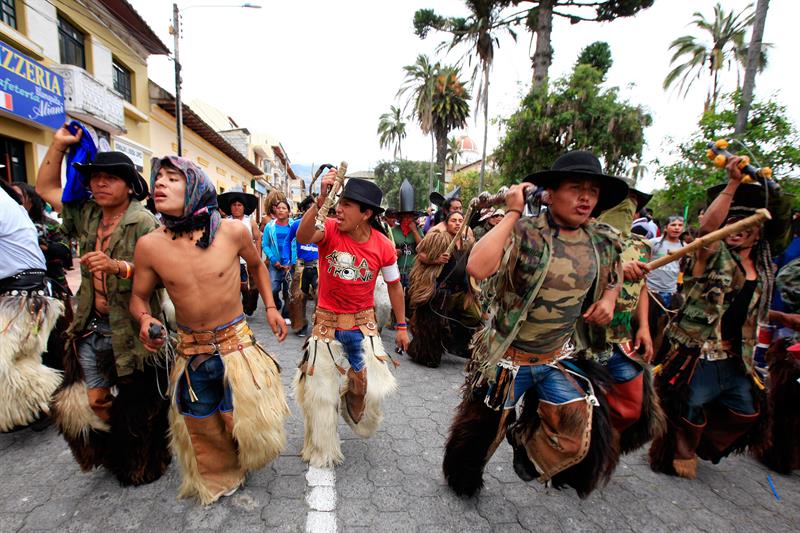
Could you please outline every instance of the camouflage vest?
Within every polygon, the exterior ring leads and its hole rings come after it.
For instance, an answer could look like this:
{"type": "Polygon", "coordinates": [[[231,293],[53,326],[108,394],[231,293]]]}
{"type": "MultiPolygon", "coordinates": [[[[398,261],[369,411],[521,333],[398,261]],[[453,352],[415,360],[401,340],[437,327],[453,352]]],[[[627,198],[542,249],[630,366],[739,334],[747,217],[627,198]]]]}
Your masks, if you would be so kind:
{"type": "MultiPolygon", "coordinates": [[[[724,242],[720,242],[718,250],[709,257],[705,270],[701,275],[696,277],[691,275],[694,257],[690,257],[684,279],[685,303],[678,315],[668,327],[666,333],[674,348],[677,344],[700,349],[701,354],[723,354],[721,329],[723,316],[745,283],[745,274],[739,267],[736,259],[724,242]]],[[[742,329],[742,358],[747,372],[752,374],[754,349],[756,342],[756,332],[760,299],[763,291],[763,274],[758,268],[758,283],[748,307],[747,318],[742,329]]]]}
{"type": "MultiPolygon", "coordinates": [[[[517,223],[506,247],[497,273],[483,282],[482,288],[485,293],[494,295],[489,309],[492,315],[492,325],[479,331],[473,339],[473,361],[488,380],[493,382],[496,372],[495,367],[515,338],[530,307],[540,289],[551,261],[552,231],[547,222],[546,214],[535,217],[521,218],[517,223]]],[[[605,290],[621,282],[622,276],[620,259],[621,245],[618,232],[609,225],[593,222],[583,226],[589,235],[597,263],[597,276],[584,303],[584,309],[600,298],[605,290]]],[[[576,332],[573,338],[580,356],[591,357],[606,349],[606,328],[586,323],[580,320],[576,323],[576,332]]]]}

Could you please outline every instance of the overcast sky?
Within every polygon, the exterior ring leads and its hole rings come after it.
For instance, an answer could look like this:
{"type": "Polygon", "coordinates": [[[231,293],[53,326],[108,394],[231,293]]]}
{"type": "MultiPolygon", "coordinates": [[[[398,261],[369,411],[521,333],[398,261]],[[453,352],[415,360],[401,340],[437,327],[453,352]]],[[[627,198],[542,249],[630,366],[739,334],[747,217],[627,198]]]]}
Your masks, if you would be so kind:
{"type": "MultiPolygon", "coordinates": [[[[293,162],[304,164],[347,161],[352,170],[366,170],[393,154],[379,148],[376,132],[379,116],[396,103],[395,95],[403,80],[402,66],[412,64],[420,52],[435,56],[435,46],[447,36],[433,33],[424,41],[414,35],[412,21],[417,8],[433,7],[443,15],[467,15],[462,0],[384,2],[372,0],[256,1],[263,9],[200,7],[193,6],[229,4],[225,1],[186,1],[178,3],[183,12],[181,51],[184,102],[199,98],[223,110],[243,127],[279,138],[293,162]]],[[[654,6],[634,17],[601,24],[588,22],[572,25],[556,17],[553,32],[554,59],[549,75],[556,78],[569,72],[581,48],[599,39],[610,43],[614,61],[607,84],[620,87],[623,96],[632,103],[643,105],[653,116],[653,124],[646,132],[645,160],[667,155],[671,138],[684,139],[695,129],[708,85],[703,77],[685,99],[675,92],[665,93],[660,86],[669,68],[669,42],[691,31],[692,13],[699,10],[711,19],[715,2],[708,0],[656,0],[654,6]]],[[[757,78],[756,97],[774,97],[787,107],[792,121],[800,125],[800,100],[797,96],[798,68],[794,22],[799,9],[797,0],[771,0],[764,40],[773,44],[767,70],[757,78]]],[[[489,118],[510,116],[531,84],[531,36],[520,29],[517,43],[508,38],[501,40],[491,75],[489,118]]],[[[174,42],[168,31],[172,18],[171,1],[129,0],[170,49],[174,42]]],[[[402,149],[405,158],[429,160],[431,142],[411,123],[402,149]]],[[[150,78],[173,93],[174,89],[173,63],[164,56],[150,58],[150,78]]],[[[482,121],[471,118],[466,133],[481,145],[483,129],[482,121]]],[[[494,148],[503,133],[490,122],[488,148],[494,148]]],[[[650,175],[639,184],[645,191],[659,184],[651,164],[650,175]]],[[[723,8],[739,10],[750,3],[744,0],[727,0],[723,8]]],[[[736,82],[735,74],[728,73],[723,87],[732,90],[736,82]]],[[[442,61],[455,62],[460,54],[452,53],[442,61]]]]}

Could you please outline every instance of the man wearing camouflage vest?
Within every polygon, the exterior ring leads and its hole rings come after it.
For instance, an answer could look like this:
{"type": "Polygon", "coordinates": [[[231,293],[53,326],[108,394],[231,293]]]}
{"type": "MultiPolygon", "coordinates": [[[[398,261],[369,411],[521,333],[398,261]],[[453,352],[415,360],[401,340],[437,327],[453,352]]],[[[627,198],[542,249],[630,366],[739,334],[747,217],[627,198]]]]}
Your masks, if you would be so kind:
{"type": "Polygon", "coordinates": [[[606,348],[606,326],[611,320],[622,280],[619,236],[613,228],[589,219],[624,200],[629,190],[623,179],[604,174],[598,158],[586,151],[574,151],[558,157],[551,170],[535,173],[507,191],[505,217],[474,246],[467,265],[468,274],[481,281],[487,293],[497,295],[490,304],[492,324],[476,334],[465,395],[452,422],[443,464],[445,478],[456,493],[471,495],[481,488],[483,468],[504,436],[514,448],[514,468],[522,480],[573,486],[582,498],[611,476],[619,457],[604,391],[611,388],[611,377],[593,357],[606,348]],[[523,216],[526,193],[532,184],[542,191],[547,209],[536,216],[523,216]]]}

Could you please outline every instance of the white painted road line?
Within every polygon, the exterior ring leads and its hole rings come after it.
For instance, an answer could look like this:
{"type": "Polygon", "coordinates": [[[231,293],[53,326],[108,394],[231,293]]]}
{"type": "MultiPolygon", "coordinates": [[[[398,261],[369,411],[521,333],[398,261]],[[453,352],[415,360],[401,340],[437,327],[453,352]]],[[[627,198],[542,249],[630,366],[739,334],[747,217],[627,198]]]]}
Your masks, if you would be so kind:
{"type": "Polygon", "coordinates": [[[337,529],[335,509],[336,505],[335,473],[333,469],[324,469],[309,467],[306,476],[308,491],[306,498],[309,509],[306,524],[306,533],[336,533],[337,529]]]}

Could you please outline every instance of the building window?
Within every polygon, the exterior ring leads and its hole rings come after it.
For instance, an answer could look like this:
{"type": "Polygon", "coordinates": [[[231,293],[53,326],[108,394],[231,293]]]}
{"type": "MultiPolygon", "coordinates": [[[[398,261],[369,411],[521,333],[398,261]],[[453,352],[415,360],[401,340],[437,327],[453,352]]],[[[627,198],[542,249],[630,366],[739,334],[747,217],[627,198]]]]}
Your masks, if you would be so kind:
{"type": "Polygon", "coordinates": [[[2,17],[2,21],[10,26],[15,29],[17,29],[17,25],[15,4],[15,0],[0,0],[0,14],[2,17]]]}
{"type": "Polygon", "coordinates": [[[115,60],[112,62],[113,74],[113,88],[121,94],[125,100],[132,103],[131,72],[126,68],[115,60]]]}
{"type": "Polygon", "coordinates": [[[85,69],[86,67],[85,59],[84,34],[59,15],[58,20],[58,25],[60,56],[60,63],[67,64],[78,66],[85,69]]]}

